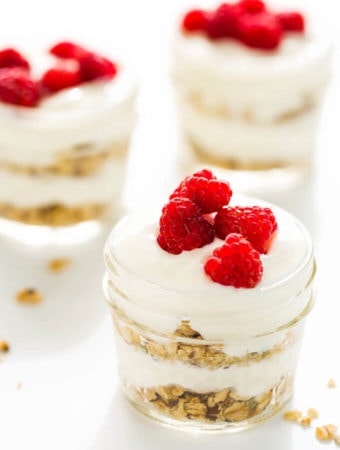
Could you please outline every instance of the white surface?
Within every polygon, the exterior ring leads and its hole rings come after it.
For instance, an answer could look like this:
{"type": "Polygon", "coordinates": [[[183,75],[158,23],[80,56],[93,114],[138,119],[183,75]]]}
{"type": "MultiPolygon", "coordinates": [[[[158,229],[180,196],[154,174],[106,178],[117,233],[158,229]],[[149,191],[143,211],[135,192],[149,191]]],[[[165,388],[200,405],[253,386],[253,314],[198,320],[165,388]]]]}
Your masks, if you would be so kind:
{"type": "MultiPolygon", "coordinates": [[[[103,235],[87,244],[56,248],[52,246],[37,247],[19,246],[4,238],[0,240],[0,339],[7,339],[11,345],[11,351],[0,364],[0,450],[7,450],[159,450],[239,449],[244,450],[316,450],[324,447],[314,437],[314,431],[285,422],[279,417],[265,425],[240,434],[226,435],[199,435],[169,430],[146,420],[130,409],[122,397],[118,386],[110,318],[101,293],[103,235]],[[18,305],[14,300],[14,292],[28,285],[40,289],[44,295],[44,302],[35,306],[18,305]],[[46,262],[57,255],[70,257],[73,264],[62,274],[50,274],[46,269],[46,262]]],[[[176,137],[174,125],[171,119],[172,97],[165,75],[164,41],[169,36],[170,20],[180,1],[169,2],[128,0],[119,5],[115,1],[116,13],[108,13],[113,2],[101,0],[87,3],[59,1],[50,14],[51,5],[47,2],[20,2],[14,0],[6,5],[8,17],[16,19],[3,24],[2,34],[10,44],[16,36],[26,34],[34,38],[67,35],[113,44],[123,42],[130,56],[134,55],[142,84],[140,102],[141,114],[130,162],[126,198],[130,206],[139,207],[145,202],[159,204],[161,196],[174,186],[174,152],[176,137]],[[40,17],[34,25],[26,18],[40,17]]],[[[293,193],[271,199],[286,207],[302,219],[313,235],[318,263],[318,296],[316,305],[308,320],[292,406],[305,411],[311,406],[320,410],[319,424],[334,423],[340,427],[340,366],[338,357],[340,337],[337,294],[339,273],[338,255],[340,251],[338,201],[340,182],[338,167],[339,136],[338,129],[339,113],[337,99],[340,95],[339,56],[337,51],[335,73],[324,112],[317,157],[317,170],[310,184],[293,193]],[[332,389],[325,387],[330,376],[338,382],[338,388],[332,389]]],[[[330,27],[337,17],[331,3],[317,2],[320,17],[330,16],[330,27]]]]}

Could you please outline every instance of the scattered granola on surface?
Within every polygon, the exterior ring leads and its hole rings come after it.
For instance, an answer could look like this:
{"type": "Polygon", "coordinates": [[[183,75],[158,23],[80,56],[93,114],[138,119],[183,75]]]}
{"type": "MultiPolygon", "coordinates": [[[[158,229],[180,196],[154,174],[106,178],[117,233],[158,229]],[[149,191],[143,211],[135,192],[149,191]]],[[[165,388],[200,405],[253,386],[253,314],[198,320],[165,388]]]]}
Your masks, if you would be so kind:
{"type": "Polygon", "coordinates": [[[66,258],[56,258],[49,261],[48,262],[48,268],[51,272],[58,273],[62,272],[70,263],[70,260],[66,258]]]}
{"type": "Polygon", "coordinates": [[[16,299],[19,303],[24,304],[35,304],[39,303],[43,300],[43,296],[42,295],[39,291],[34,288],[24,288],[17,292],[16,297],[16,299]]]}
{"type": "Polygon", "coordinates": [[[309,408],[307,412],[308,416],[312,419],[313,419],[313,420],[318,418],[319,416],[319,415],[318,411],[314,408],[309,408]]]}
{"type": "Polygon", "coordinates": [[[0,353],[5,353],[9,351],[10,349],[10,347],[7,341],[5,340],[0,340],[0,353]]]}
{"type": "Polygon", "coordinates": [[[332,378],[331,377],[328,381],[327,386],[329,388],[334,388],[336,387],[336,383],[334,379],[332,378]]]}
{"type": "Polygon", "coordinates": [[[331,424],[327,424],[316,428],[315,431],[315,437],[321,441],[330,441],[334,439],[337,431],[337,427],[335,425],[331,424]]]}
{"type": "Polygon", "coordinates": [[[302,414],[302,412],[298,410],[289,410],[285,412],[283,416],[286,421],[297,422],[301,418],[302,414]]]}

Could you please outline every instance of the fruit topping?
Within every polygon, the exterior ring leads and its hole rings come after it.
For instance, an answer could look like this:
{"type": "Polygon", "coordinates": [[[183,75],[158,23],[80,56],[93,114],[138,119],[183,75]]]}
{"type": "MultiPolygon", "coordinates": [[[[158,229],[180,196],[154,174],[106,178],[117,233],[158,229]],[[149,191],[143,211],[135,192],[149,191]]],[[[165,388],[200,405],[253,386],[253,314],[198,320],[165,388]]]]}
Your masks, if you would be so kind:
{"type": "Polygon", "coordinates": [[[265,3],[261,0],[239,0],[239,5],[244,12],[251,14],[261,13],[265,11],[266,11],[266,7],[265,3]]]}
{"type": "Polygon", "coordinates": [[[11,104],[27,107],[33,107],[37,105],[40,97],[38,86],[36,82],[31,79],[26,69],[15,67],[8,68],[4,68],[0,69],[0,101],[11,104]]]}
{"type": "Polygon", "coordinates": [[[268,252],[273,235],[277,229],[277,223],[272,211],[270,208],[263,208],[259,206],[243,207],[238,206],[232,207],[228,206],[221,209],[216,214],[214,222],[216,236],[223,240],[231,233],[239,233],[247,239],[258,252],[263,253],[267,253],[268,252]]]}
{"type": "Polygon", "coordinates": [[[210,13],[209,18],[207,21],[205,30],[210,39],[214,40],[218,39],[229,38],[237,38],[239,34],[239,29],[238,22],[241,11],[238,5],[223,3],[214,11],[210,13]]]}
{"type": "Polygon", "coordinates": [[[205,29],[207,20],[208,19],[207,14],[205,11],[199,9],[195,9],[188,12],[184,17],[182,23],[182,29],[186,31],[192,32],[193,31],[202,31],[205,29]]]}
{"type": "Polygon", "coordinates": [[[20,53],[16,50],[12,48],[6,48],[2,50],[0,50],[0,68],[17,67],[21,67],[21,68],[29,70],[30,66],[28,60],[20,53]]]}
{"type": "Polygon", "coordinates": [[[207,260],[204,266],[205,273],[215,282],[228,286],[232,286],[236,288],[254,288],[262,278],[263,268],[259,253],[252,246],[247,239],[237,233],[232,233],[227,236],[223,245],[215,249],[212,254],[207,260]]]}
{"type": "Polygon", "coordinates": [[[68,41],[61,41],[53,46],[49,49],[49,53],[59,58],[70,59],[74,59],[78,60],[81,55],[88,52],[87,51],[87,50],[81,46],[72,42],[68,41]]]}
{"type": "Polygon", "coordinates": [[[239,22],[240,36],[243,43],[248,46],[254,48],[266,50],[272,50],[278,47],[282,39],[282,28],[279,20],[273,15],[266,13],[260,13],[262,14],[251,15],[247,15],[241,18],[239,22]]]}
{"type": "Polygon", "coordinates": [[[68,88],[76,86],[80,84],[82,80],[80,71],[79,66],[68,67],[66,66],[64,67],[58,67],[52,68],[46,71],[43,75],[41,79],[41,84],[43,88],[50,92],[56,92],[68,88]]]}
{"type": "Polygon", "coordinates": [[[280,44],[286,32],[290,32],[303,33],[305,28],[304,16],[298,12],[285,12],[275,13],[267,9],[266,4],[261,0],[240,0],[235,3],[223,3],[213,10],[209,10],[195,9],[190,11],[184,16],[181,26],[183,32],[190,33],[200,33],[205,34],[210,40],[217,40],[229,38],[237,40],[250,47],[267,51],[275,50],[280,44]]]}
{"type": "Polygon", "coordinates": [[[296,32],[303,32],[305,28],[305,23],[304,18],[302,14],[298,12],[283,12],[278,14],[277,13],[277,17],[283,29],[283,30],[287,31],[296,32]]]}
{"type": "Polygon", "coordinates": [[[169,202],[163,207],[159,225],[159,232],[157,238],[157,242],[162,249],[172,254],[178,254],[202,247],[213,242],[215,237],[224,240],[224,245],[215,249],[204,265],[204,269],[213,281],[229,286],[251,288],[255,286],[262,278],[263,268],[260,256],[269,252],[278,227],[276,219],[270,207],[256,206],[228,206],[232,196],[232,191],[228,182],[218,179],[209,169],[204,169],[184,178],[169,198],[169,202]]]}
{"type": "Polygon", "coordinates": [[[204,214],[215,212],[229,203],[232,193],[229,184],[225,181],[217,179],[210,170],[205,169],[185,178],[180,184],[178,188],[171,194],[170,199],[178,197],[183,198],[188,198],[198,205],[204,214]]]}
{"type": "Polygon", "coordinates": [[[79,59],[80,70],[82,79],[85,82],[92,81],[98,79],[112,79],[116,75],[117,71],[117,66],[113,62],[106,58],[102,56],[92,52],[87,53],[82,55],[79,59]]]}
{"type": "Polygon", "coordinates": [[[56,64],[44,72],[39,79],[33,80],[28,74],[30,67],[29,61],[19,52],[15,49],[10,47],[0,50],[0,101],[21,106],[32,107],[37,106],[40,100],[46,96],[57,92],[64,89],[74,87],[86,82],[91,82],[95,80],[106,80],[113,79],[117,72],[117,65],[113,62],[105,57],[70,41],[61,41],[50,48],[49,53],[56,57],[56,64]]]}
{"type": "Polygon", "coordinates": [[[157,241],[161,248],[169,253],[178,254],[185,250],[192,250],[203,246],[212,242],[214,238],[214,229],[212,224],[204,218],[202,211],[197,204],[187,198],[173,198],[163,207],[161,217],[159,223],[159,232],[157,241]]]}

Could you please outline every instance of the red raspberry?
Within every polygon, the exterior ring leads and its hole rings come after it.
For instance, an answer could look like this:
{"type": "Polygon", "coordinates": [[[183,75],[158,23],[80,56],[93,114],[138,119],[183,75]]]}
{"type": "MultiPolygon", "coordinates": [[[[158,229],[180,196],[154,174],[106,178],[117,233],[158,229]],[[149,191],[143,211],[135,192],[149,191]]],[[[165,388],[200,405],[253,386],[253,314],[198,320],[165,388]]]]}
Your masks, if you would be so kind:
{"type": "Polygon", "coordinates": [[[235,38],[239,35],[238,20],[242,11],[238,6],[239,5],[223,3],[216,10],[210,14],[206,24],[205,30],[210,39],[215,40],[226,38],[235,38]]]}
{"type": "Polygon", "coordinates": [[[240,38],[243,43],[250,47],[266,50],[274,50],[280,45],[282,38],[282,28],[280,22],[274,15],[267,13],[263,13],[259,14],[245,15],[239,19],[240,38]]]}
{"type": "Polygon", "coordinates": [[[31,79],[27,71],[22,68],[13,67],[11,68],[4,68],[0,70],[0,101],[11,104],[27,107],[33,107],[37,105],[40,97],[38,86],[38,84],[31,79]]]}
{"type": "Polygon", "coordinates": [[[269,249],[272,237],[277,228],[277,223],[274,214],[270,208],[263,208],[258,206],[244,207],[237,206],[235,207],[226,207],[219,210],[215,217],[214,223],[216,236],[223,239],[231,233],[238,233],[244,236],[253,246],[259,253],[266,253],[269,249]]]}
{"type": "Polygon", "coordinates": [[[79,85],[82,80],[80,72],[79,66],[69,67],[58,67],[52,68],[46,71],[43,75],[41,79],[41,84],[43,88],[50,92],[56,92],[68,88],[79,85]]]}
{"type": "Polygon", "coordinates": [[[106,58],[102,56],[92,52],[88,52],[82,55],[78,60],[80,65],[80,69],[83,81],[92,81],[98,79],[113,79],[117,72],[117,66],[113,62],[106,58]]]}
{"type": "Polygon", "coordinates": [[[181,25],[183,30],[188,32],[203,31],[205,28],[207,20],[207,13],[204,11],[199,9],[195,9],[188,12],[184,17],[181,25]]]}
{"type": "Polygon", "coordinates": [[[80,56],[87,53],[87,50],[82,47],[81,46],[71,42],[67,41],[63,41],[56,44],[49,49],[49,53],[57,57],[65,59],[79,59],[80,56]]]}
{"type": "Polygon", "coordinates": [[[28,70],[30,69],[30,65],[27,59],[20,53],[16,50],[12,48],[7,48],[0,51],[0,68],[13,67],[20,67],[28,70]]]}
{"type": "Polygon", "coordinates": [[[260,255],[242,235],[235,233],[228,235],[223,245],[215,249],[204,265],[204,269],[207,275],[215,282],[228,286],[233,286],[236,288],[253,288],[261,280],[263,272],[263,266],[260,259],[260,255]]]}
{"type": "Polygon", "coordinates": [[[245,13],[254,14],[260,13],[266,11],[266,8],[265,3],[261,0],[241,0],[237,3],[245,13]]]}
{"type": "Polygon", "coordinates": [[[225,181],[219,180],[208,170],[203,170],[193,174],[193,175],[187,177],[182,181],[177,189],[171,194],[170,199],[178,197],[183,198],[188,198],[198,205],[204,214],[213,213],[229,203],[232,193],[229,184],[225,181]]]}
{"type": "Polygon", "coordinates": [[[159,233],[157,241],[161,248],[170,253],[175,254],[179,254],[185,250],[192,250],[203,246],[212,242],[214,238],[214,230],[213,225],[208,222],[204,217],[199,207],[189,199],[183,198],[176,198],[171,200],[163,207],[159,225],[159,233]]]}
{"type": "Polygon", "coordinates": [[[305,23],[303,15],[298,12],[283,12],[276,15],[282,27],[285,31],[299,32],[303,33],[305,29],[305,23]]]}

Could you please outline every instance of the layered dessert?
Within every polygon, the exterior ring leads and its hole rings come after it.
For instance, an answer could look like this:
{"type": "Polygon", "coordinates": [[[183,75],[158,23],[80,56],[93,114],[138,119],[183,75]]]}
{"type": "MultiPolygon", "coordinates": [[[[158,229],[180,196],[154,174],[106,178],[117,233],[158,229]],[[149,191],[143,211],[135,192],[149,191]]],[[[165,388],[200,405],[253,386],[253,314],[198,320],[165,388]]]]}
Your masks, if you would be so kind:
{"type": "Polygon", "coordinates": [[[72,42],[63,41],[56,44],[40,54],[25,53],[13,48],[0,49],[0,184],[4,187],[0,193],[0,217],[28,224],[54,226],[63,226],[100,218],[120,209],[127,151],[135,120],[134,106],[136,93],[135,83],[124,64],[115,62],[98,53],[72,42]]]}
{"type": "Polygon", "coordinates": [[[145,414],[166,423],[186,428],[225,429],[243,428],[270,417],[282,408],[291,396],[295,370],[305,317],[313,305],[314,262],[310,238],[305,228],[286,211],[251,198],[233,194],[228,183],[215,177],[211,171],[205,169],[185,178],[169,198],[161,213],[131,214],[122,219],[113,229],[105,249],[106,272],[105,295],[110,305],[115,326],[119,370],[125,392],[134,405],[145,414]]]}
{"type": "Polygon", "coordinates": [[[297,11],[275,10],[260,0],[241,0],[236,3],[224,3],[211,10],[194,9],[184,14],[174,40],[173,52],[172,75],[178,102],[178,114],[187,149],[182,156],[185,167],[204,164],[235,171],[265,171],[273,169],[297,168],[306,173],[312,164],[312,158],[318,126],[320,108],[330,76],[330,65],[331,49],[327,37],[314,27],[304,15],[297,11]]]}

